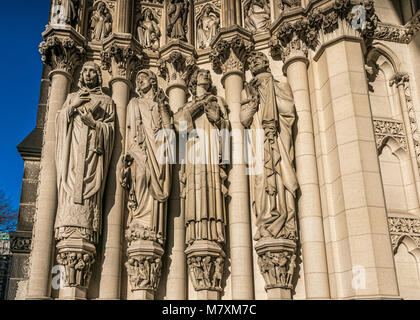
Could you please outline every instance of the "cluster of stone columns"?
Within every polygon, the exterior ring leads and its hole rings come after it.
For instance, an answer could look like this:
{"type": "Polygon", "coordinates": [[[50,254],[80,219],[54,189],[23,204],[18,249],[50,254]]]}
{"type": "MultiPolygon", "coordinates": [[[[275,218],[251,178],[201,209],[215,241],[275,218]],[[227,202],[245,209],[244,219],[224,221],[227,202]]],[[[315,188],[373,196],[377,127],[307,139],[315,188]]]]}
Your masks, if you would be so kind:
{"type": "MultiPolygon", "coordinates": [[[[363,33],[350,28],[340,5],[344,1],[336,1],[334,6],[312,4],[310,12],[300,11],[289,16],[284,15],[272,25],[272,57],[283,59],[283,71],[292,90],[296,109],[295,164],[300,190],[297,199],[300,243],[302,255],[306,299],[395,298],[399,295],[389,235],[385,204],[378,161],[363,58],[365,51],[363,33]],[[328,13],[337,12],[333,31],[322,25],[322,10],[328,13]],[[354,281],[355,271],[362,270],[367,281],[360,287],[354,281]]],[[[220,264],[227,258],[230,262],[230,298],[244,300],[255,299],[255,276],[257,271],[254,254],[261,258],[272,253],[285,253],[290,258],[289,265],[295,264],[298,242],[290,240],[259,241],[253,246],[249,186],[245,163],[244,129],[240,117],[248,55],[254,50],[254,35],[241,27],[240,1],[223,1],[224,14],[223,24],[211,46],[223,46],[226,50],[219,52],[213,51],[210,57],[214,71],[221,74],[230,121],[232,162],[229,173],[228,240],[223,248],[211,242],[202,242],[186,247],[185,217],[181,199],[179,184],[182,167],[178,162],[173,166],[172,185],[167,222],[167,246],[162,246],[152,242],[142,245],[129,245],[125,258],[123,233],[127,199],[118,177],[122,167],[121,156],[125,153],[126,119],[127,106],[131,97],[133,74],[142,63],[141,49],[132,36],[133,0],[121,0],[117,2],[112,36],[103,44],[102,59],[112,77],[109,84],[116,107],[115,142],[104,198],[103,250],[99,253],[94,245],[84,242],[59,242],[55,248],[53,233],[57,204],[55,156],[55,116],[68,95],[75,70],[83,60],[84,39],[71,28],[57,30],[50,28],[43,35],[46,40],[42,52],[46,63],[52,66],[48,113],[45,128],[29,284],[28,299],[51,299],[50,266],[63,255],[87,255],[86,261],[101,260],[98,299],[121,299],[122,268],[126,258],[146,257],[155,260],[170,254],[170,264],[166,265],[166,298],[176,300],[189,299],[188,288],[192,281],[187,262],[197,258],[209,257],[220,264]],[[70,39],[73,46],[62,45],[70,39]]],[[[188,78],[197,66],[197,54],[194,46],[178,40],[173,40],[159,49],[160,67],[170,71],[166,92],[171,110],[175,113],[187,103],[188,78]],[[173,53],[178,54],[176,62],[173,53]]],[[[294,265],[280,284],[273,284],[265,277],[268,299],[292,299],[293,280],[295,276],[294,265]]],[[[398,88],[405,123],[413,123],[408,111],[406,95],[408,77],[398,73],[391,84],[398,88]]],[[[59,291],[61,299],[86,299],[88,282],[79,283],[59,291]]],[[[418,145],[414,143],[412,130],[406,129],[414,176],[418,178],[418,145]]],[[[209,286],[203,289],[195,287],[196,299],[221,299],[222,289],[209,286]]],[[[155,299],[156,287],[134,289],[128,299],[155,299]]],[[[420,198],[420,180],[416,178],[416,192],[420,198]]]]}

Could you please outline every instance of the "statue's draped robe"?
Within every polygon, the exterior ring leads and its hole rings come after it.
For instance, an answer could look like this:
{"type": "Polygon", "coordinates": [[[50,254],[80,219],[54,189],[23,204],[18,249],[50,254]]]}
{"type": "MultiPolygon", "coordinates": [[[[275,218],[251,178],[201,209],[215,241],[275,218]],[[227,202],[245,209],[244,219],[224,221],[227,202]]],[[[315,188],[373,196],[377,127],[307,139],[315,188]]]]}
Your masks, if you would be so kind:
{"type": "Polygon", "coordinates": [[[72,112],[71,105],[78,93],[70,94],[62,108],[57,114],[56,123],[56,165],[57,171],[58,205],[55,226],[57,240],[69,237],[76,231],[85,239],[97,243],[101,228],[102,201],[108,168],[114,144],[114,120],[115,114],[114,105],[110,97],[104,95],[98,87],[90,92],[91,101],[81,107],[94,110],[93,115],[96,125],[95,130],[82,123],[81,116],[76,112],[72,112]]]}
{"type": "Polygon", "coordinates": [[[218,30],[217,30],[220,24],[220,20],[215,13],[211,13],[203,16],[201,20],[201,27],[199,27],[197,33],[198,43],[201,48],[204,48],[210,45],[211,40],[214,38],[218,30]]]}
{"type": "Polygon", "coordinates": [[[241,120],[245,127],[249,128],[248,133],[250,158],[254,157],[263,151],[264,157],[262,170],[258,170],[256,165],[250,167],[250,184],[252,209],[256,215],[258,231],[256,237],[257,241],[261,236],[270,236],[276,238],[284,238],[293,239],[296,235],[295,214],[296,216],[295,200],[298,183],[294,167],[294,152],[292,130],[295,119],[295,112],[293,96],[289,85],[275,81],[270,73],[263,73],[255,76],[261,83],[257,89],[260,102],[256,112],[247,107],[242,108],[241,120]],[[263,130],[263,150],[258,141],[257,130],[263,130]]]}
{"type": "Polygon", "coordinates": [[[226,206],[227,189],[225,185],[227,175],[221,158],[223,147],[227,147],[227,144],[222,144],[223,136],[219,135],[219,130],[230,129],[226,107],[223,99],[215,96],[221,112],[221,119],[219,127],[209,121],[205,112],[202,111],[193,119],[190,111],[196,101],[208,97],[208,94],[202,97],[195,98],[176,113],[174,117],[174,123],[177,130],[182,132],[183,128],[179,126],[183,122],[187,124],[188,139],[186,151],[186,163],[181,166],[180,180],[181,188],[181,210],[185,211],[186,229],[186,243],[190,245],[197,240],[206,240],[213,241],[223,244],[225,240],[226,206]]]}
{"type": "Polygon", "coordinates": [[[170,153],[172,149],[167,147],[170,131],[165,130],[171,128],[171,123],[161,116],[161,111],[157,102],[150,99],[138,98],[133,98],[128,105],[127,122],[127,151],[134,159],[133,163],[130,168],[131,174],[131,188],[130,192],[135,196],[136,207],[130,209],[130,214],[128,222],[128,228],[133,224],[139,224],[146,229],[155,232],[157,237],[157,241],[163,244],[166,233],[166,223],[167,201],[170,193],[171,181],[171,172],[170,159],[173,159],[174,155],[170,153]]]}
{"type": "Polygon", "coordinates": [[[140,22],[140,26],[137,28],[140,45],[141,43],[145,48],[149,48],[153,47],[155,41],[158,41],[160,36],[160,30],[158,26],[154,21],[150,20],[148,20],[140,22]]]}
{"type": "Polygon", "coordinates": [[[93,29],[93,33],[92,38],[95,40],[103,40],[109,33],[111,29],[111,18],[109,14],[103,15],[98,11],[95,11],[95,12],[92,17],[92,22],[91,26],[93,29]]]}
{"type": "Polygon", "coordinates": [[[265,9],[260,7],[256,5],[252,5],[251,9],[249,10],[249,14],[245,19],[245,24],[247,28],[253,31],[262,30],[266,30],[269,28],[270,24],[270,17],[269,13],[266,12],[265,9]]]}
{"type": "Polygon", "coordinates": [[[176,3],[171,5],[168,14],[168,19],[169,25],[173,27],[172,28],[170,34],[170,38],[179,39],[183,39],[185,36],[185,25],[184,27],[185,19],[183,15],[184,13],[184,4],[182,3],[176,3]]]}

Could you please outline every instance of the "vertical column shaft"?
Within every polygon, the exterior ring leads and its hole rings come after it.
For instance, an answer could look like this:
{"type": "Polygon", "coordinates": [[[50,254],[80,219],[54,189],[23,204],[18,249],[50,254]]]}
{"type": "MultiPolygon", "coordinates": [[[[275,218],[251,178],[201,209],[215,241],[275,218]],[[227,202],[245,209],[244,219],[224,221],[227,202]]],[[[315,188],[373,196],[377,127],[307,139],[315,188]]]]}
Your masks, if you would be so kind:
{"type": "Polygon", "coordinates": [[[47,118],[45,124],[44,142],[42,152],[40,178],[38,193],[36,220],[33,231],[34,235],[31,262],[31,268],[29,280],[28,299],[50,299],[50,289],[49,285],[50,279],[52,254],[54,250],[54,239],[53,234],[56,210],[57,206],[57,186],[55,156],[56,133],[55,122],[56,115],[65,102],[69,90],[72,77],[68,72],[56,70],[50,74],[51,80],[51,85],[47,118]]]}
{"type": "Polygon", "coordinates": [[[313,127],[309,91],[307,69],[307,62],[301,59],[296,59],[288,63],[287,74],[288,81],[293,92],[297,115],[298,119],[297,124],[297,134],[295,146],[296,169],[300,188],[301,195],[298,201],[298,212],[303,258],[306,299],[326,299],[330,298],[327,264],[326,261],[326,256],[321,204],[316,159],[313,127]]]}
{"type": "MultiPolygon", "coordinates": [[[[404,82],[402,81],[397,84],[398,94],[399,98],[400,110],[403,116],[404,124],[405,129],[407,137],[407,142],[409,150],[410,157],[412,165],[412,172],[416,183],[417,199],[418,204],[420,197],[420,184],[419,165],[417,161],[417,153],[415,149],[413,135],[411,128],[411,121],[408,113],[408,109],[407,102],[405,94],[404,82]]],[[[409,83],[406,84],[409,85],[409,83]]]]}
{"type": "Polygon", "coordinates": [[[133,0],[118,0],[117,2],[116,9],[116,13],[114,23],[114,32],[125,33],[131,33],[132,26],[133,6],[133,0]]]}
{"type": "Polygon", "coordinates": [[[246,174],[246,166],[243,160],[244,150],[244,132],[243,127],[240,121],[241,99],[241,93],[243,89],[243,80],[242,75],[235,73],[231,73],[224,76],[224,81],[226,100],[230,111],[229,118],[233,135],[232,144],[232,155],[234,160],[236,158],[241,159],[240,164],[233,161],[231,169],[229,173],[229,192],[230,198],[228,210],[229,214],[229,234],[231,261],[232,295],[232,299],[237,300],[249,300],[254,298],[253,276],[252,243],[250,225],[249,191],[248,184],[248,177],[246,174]]]}
{"type": "MultiPolygon", "coordinates": [[[[168,273],[166,285],[166,298],[169,300],[187,300],[187,273],[185,249],[185,218],[183,210],[180,210],[180,204],[179,173],[180,167],[179,160],[173,167],[172,190],[169,201],[168,220],[168,247],[172,248],[171,255],[171,263],[168,269],[168,273]]],[[[186,87],[176,86],[171,86],[168,88],[169,104],[174,113],[186,104],[186,87]]],[[[176,147],[178,151],[179,146],[176,147]]]]}
{"type": "Polygon", "coordinates": [[[116,107],[115,138],[114,148],[110,164],[105,193],[104,198],[104,233],[102,242],[104,243],[103,261],[99,292],[99,299],[119,299],[120,295],[122,257],[122,234],[125,208],[124,197],[124,191],[119,182],[119,176],[122,164],[120,160],[125,150],[124,144],[126,129],[126,108],[128,104],[130,96],[130,88],[129,83],[126,79],[120,78],[115,78],[110,81],[112,92],[112,97],[116,107]]]}

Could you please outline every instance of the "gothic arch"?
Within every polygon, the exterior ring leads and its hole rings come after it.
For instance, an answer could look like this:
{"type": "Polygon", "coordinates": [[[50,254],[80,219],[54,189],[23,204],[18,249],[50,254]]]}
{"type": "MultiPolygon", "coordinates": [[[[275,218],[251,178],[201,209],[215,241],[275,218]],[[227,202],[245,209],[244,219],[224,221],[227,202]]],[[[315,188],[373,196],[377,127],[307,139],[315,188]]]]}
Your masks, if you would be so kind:
{"type": "Polygon", "coordinates": [[[385,146],[389,147],[393,155],[394,155],[398,158],[400,162],[404,161],[409,160],[409,157],[405,149],[405,146],[403,145],[393,137],[389,136],[388,136],[383,139],[378,147],[378,156],[380,156],[385,146]]]}
{"type": "Polygon", "coordinates": [[[374,41],[369,49],[369,50],[366,56],[366,61],[369,66],[369,62],[376,62],[377,60],[380,56],[384,56],[391,64],[393,68],[394,74],[400,71],[401,65],[400,59],[398,57],[394,52],[392,49],[391,49],[386,45],[377,41],[374,41]]]}

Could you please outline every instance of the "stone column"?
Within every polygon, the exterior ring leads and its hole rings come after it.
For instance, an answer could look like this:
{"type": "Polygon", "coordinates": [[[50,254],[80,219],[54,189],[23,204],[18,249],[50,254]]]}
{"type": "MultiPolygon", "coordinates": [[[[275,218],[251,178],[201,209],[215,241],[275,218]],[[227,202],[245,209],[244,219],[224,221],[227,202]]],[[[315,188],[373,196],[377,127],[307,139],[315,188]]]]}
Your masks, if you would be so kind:
{"type": "Polygon", "coordinates": [[[54,244],[54,226],[57,203],[57,186],[55,156],[55,146],[56,142],[55,123],[56,114],[65,102],[73,77],[74,68],[81,62],[83,49],[80,45],[76,45],[76,41],[80,44],[80,39],[67,36],[63,30],[56,33],[54,29],[50,29],[43,34],[45,41],[40,44],[40,51],[42,55],[42,60],[53,68],[50,74],[51,84],[47,116],[44,127],[43,146],[41,160],[40,181],[38,189],[38,194],[35,223],[33,230],[33,241],[31,257],[31,264],[27,299],[50,299],[50,289],[51,264],[53,260],[54,244]]]}
{"type": "Polygon", "coordinates": [[[115,138],[114,148],[110,164],[104,198],[104,233],[102,243],[104,244],[103,249],[103,260],[101,276],[99,286],[99,299],[120,299],[122,254],[123,228],[125,209],[125,201],[124,190],[120,184],[119,177],[122,167],[122,163],[121,158],[125,151],[126,121],[126,109],[130,98],[132,73],[139,58],[140,48],[132,44],[130,35],[120,35],[113,35],[108,42],[104,44],[104,50],[101,55],[104,68],[108,70],[112,75],[110,86],[112,90],[112,97],[116,107],[115,138]]]}
{"type": "MultiPolygon", "coordinates": [[[[321,42],[313,59],[314,91],[315,106],[314,121],[317,127],[316,133],[318,166],[320,171],[320,186],[323,210],[331,296],[336,299],[398,299],[399,293],[388,226],[387,215],[374,133],[372,116],[365,70],[364,53],[365,49],[363,36],[372,29],[358,30],[351,26],[346,18],[351,10],[351,4],[331,7],[334,12],[332,24],[323,26],[319,33],[321,42]]],[[[373,25],[372,8],[367,8],[367,25],[370,29],[373,25]]]]}
{"type": "Polygon", "coordinates": [[[295,38],[287,44],[285,51],[289,54],[283,55],[283,71],[293,92],[297,116],[297,136],[295,142],[295,154],[296,170],[301,194],[298,198],[298,211],[300,238],[302,249],[306,299],[330,299],[330,294],[326,256],[321,204],[315,148],[314,133],[312,119],[307,68],[309,63],[306,44],[295,38]],[[300,44],[291,46],[293,41],[300,44]]]}
{"type": "Polygon", "coordinates": [[[254,298],[252,246],[248,179],[244,157],[244,130],[240,121],[241,95],[245,78],[245,64],[247,56],[253,48],[251,41],[251,35],[246,29],[236,26],[226,28],[222,28],[212,43],[213,50],[210,57],[216,72],[223,73],[222,83],[225,89],[226,102],[230,111],[229,118],[231,124],[232,138],[232,164],[229,173],[229,192],[230,198],[228,210],[231,273],[232,289],[232,300],[249,300],[254,298]]]}
{"type": "MultiPolygon", "coordinates": [[[[166,294],[166,299],[171,300],[187,300],[187,287],[188,281],[185,248],[185,216],[184,211],[180,206],[180,187],[179,183],[180,165],[179,158],[177,155],[177,162],[173,165],[172,186],[171,196],[169,202],[167,238],[171,261],[167,267],[166,294]]],[[[183,42],[179,41],[173,41],[161,48],[160,53],[161,58],[159,62],[160,72],[162,77],[167,80],[167,85],[166,93],[169,98],[169,104],[173,113],[176,113],[187,101],[187,95],[188,89],[187,85],[188,79],[195,66],[195,51],[194,47],[183,42]]],[[[180,150],[178,142],[176,150],[180,150]]],[[[180,138],[177,135],[177,143],[180,138]]]]}
{"type": "Polygon", "coordinates": [[[420,177],[419,173],[420,159],[420,140],[417,135],[418,127],[416,113],[411,95],[410,80],[408,73],[396,73],[390,81],[390,85],[391,87],[395,86],[397,88],[401,111],[403,118],[405,130],[411,163],[412,174],[416,184],[417,204],[416,208],[418,211],[418,206],[420,195],[420,177]]]}

